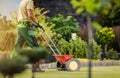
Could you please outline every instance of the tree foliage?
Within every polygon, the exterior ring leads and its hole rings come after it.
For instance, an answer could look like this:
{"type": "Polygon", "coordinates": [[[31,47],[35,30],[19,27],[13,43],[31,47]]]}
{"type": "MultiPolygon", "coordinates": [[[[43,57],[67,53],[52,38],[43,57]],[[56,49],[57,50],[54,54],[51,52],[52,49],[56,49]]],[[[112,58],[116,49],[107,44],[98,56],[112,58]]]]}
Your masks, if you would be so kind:
{"type": "Polygon", "coordinates": [[[116,60],[117,58],[117,50],[116,52],[113,48],[109,50],[108,49],[107,57],[108,59],[112,59],[116,60]]]}
{"type": "Polygon", "coordinates": [[[107,48],[108,44],[112,43],[110,42],[114,42],[113,41],[115,37],[115,36],[114,32],[112,28],[104,27],[103,29],[99,30],[96,34],[96,35],[98,42],[102,44],[103,46],[104,44],[104,51],[107,52],[107,48]]]}
{"type": "Polygon", "coordinates": [[[118,5],[112,4],[112,6],[109,10],[109,13],[107,14],[105,14],[101,12],[99,12],[97,17],[96,18],[96,19],[102,26],[103,27],[107,25],[107,26],[111,27],[115,26],[120,25],[120,21],[119,23],[120,19],[119,17],[120,15],[120,7],[119,9],[120,6],[118,5]]]}
{"type": "Polygon", "coordinates": [[[96,33],[96,38],[97,36],[98,42],[100,42],[102,44],[108,44],[112,42],[115,36],[114,32],[112,28],[105,27],[96,33]]]}
{"type": "Polygon", "coordinates": [[[111,20],[109,22],[110,26],[115,26],[120,25],[120,21],[119,23],[120,19],[119,16],[120,18],[120,6],[114,6],[108,18],[111,20]]]}
{"type": "Polygon", "coordinates": [[[86,12],[90,14],[95,15],[100,11],[101,11],[106,14],[107,12],[108,14],[108,8],[112,7],[111,6],[108,1],[109,0],[71,0],[71,4],[73,5],[73,8],[76,8],[76,13],[79,13],[77,14],[84,12],[86,12]]]}

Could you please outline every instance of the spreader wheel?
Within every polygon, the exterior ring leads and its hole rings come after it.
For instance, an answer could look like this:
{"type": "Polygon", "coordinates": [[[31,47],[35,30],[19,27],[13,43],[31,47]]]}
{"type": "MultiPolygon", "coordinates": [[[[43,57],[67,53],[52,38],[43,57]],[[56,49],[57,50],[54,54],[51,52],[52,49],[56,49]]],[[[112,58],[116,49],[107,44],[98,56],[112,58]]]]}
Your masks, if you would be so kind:
{"type": "Polygon", "coordinates": [[[80,69],[80,61],[74,58],[71,59],[67,61],[65,66],[67,71],[79,71],[80,69]]]}
{"type": "Polygon", "coordinates": [[[60,71],[65,71],[65,66],[64,66],[59,62],[57,60],[56,66],[59,72],[60,71]]]}

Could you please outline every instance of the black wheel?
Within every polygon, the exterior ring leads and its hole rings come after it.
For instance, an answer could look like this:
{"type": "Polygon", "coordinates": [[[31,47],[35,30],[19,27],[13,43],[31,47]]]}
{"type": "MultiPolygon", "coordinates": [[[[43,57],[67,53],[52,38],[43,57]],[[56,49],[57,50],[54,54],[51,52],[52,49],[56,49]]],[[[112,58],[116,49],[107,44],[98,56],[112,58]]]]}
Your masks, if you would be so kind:
{"type": "Polygon", "coordinates": [[[56,63],[56,68],[57,66],[58,71],[63,71],[64,70],[65,72],[65,68],[58,60],[56,63]]]}
{"type": "Polygon", "coordinates": [[[56,63],[56,67],[59,68],[63,67],[62,66],[58,61],[56,63]]]}
{"type": "Polygon", "coordinates": [[[79,71],[80,69],[80,61],[74,58],[71,59],[66,62],[66,63],[65,67],[67,71],[79,71]]]}

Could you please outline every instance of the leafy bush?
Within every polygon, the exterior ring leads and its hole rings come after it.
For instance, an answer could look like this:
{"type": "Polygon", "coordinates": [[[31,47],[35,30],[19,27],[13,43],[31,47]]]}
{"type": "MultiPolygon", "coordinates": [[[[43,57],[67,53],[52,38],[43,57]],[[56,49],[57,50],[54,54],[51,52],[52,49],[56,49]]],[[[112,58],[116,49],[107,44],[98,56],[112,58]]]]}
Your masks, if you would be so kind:
{"type": "Polygon", "coordinates": [[[20,55],[28,57],[29,63],[32,63],[33,64],[39,61],[39,60],[47,58],[48,54],[48,51],[46,49],[42,48],[36,48],[32,49],[26,49],[18,50],[18,52],[20,55]]]}
{"type": "Polygon", "coordinates": [[[9,58],[4,58],[0,59],[0,71],[4,77],[5,78],[7,75],[11,77],[8,78],[13,78],[13,77],[16,73],[20,73],[24,71],[26,67],[24,66],[27,64],[28,60],[26,57],[17,56],[19,57],[15,57],[11,59],[9,58]]]}
{"type": "Polygon", "coordinates": [[[71,39],[70,38],[69,45],[69,49],[73,48],[71,49],[73,50],[69,52],[75,56],[75,57],[80,58],[87,58],[88,54],[88,46],[86,41],[82,40],[81,39],[80,37],[76,37],[76,39],[75,40],[71,39]]]}
{"type": "Polygon", "coordinates": [[[93,39],[93,59],[98,59],[100,53],[102,49],[101,50],[101,45],[98,45],[97,42],[96,43],[93,39]]]}
{"type": "Polygon", "coordinates": [[[86,58],[88,55],[87,56],[88,52],[88,47],[87,42],[86,42],[82,40],[81,39],[80,37],[76,37],[76,39],[75,40],[71,39],[70,38],[69,42],[64,39],[61,39],[58,44],[59,46],[59,51],[60,49],[61,53],[66,54],[72,54],[75,56],[73,57],[82,58],[86,58]]]}
{"type": "MultiPolygon", "coordinates": [[[[69,42],[62,38],[63,39],[59,40],[58,45],[60,46],[58,46],[61,53],[64,54],[72,54],[75,56],[73,57],[80,58],[88,58],[88,45],[86,41],[82,40],[81,39],[80,37],[76,37],[76,39],[75,40],[71,39],[70,38],[69,42]]],[[[93,59],[98,59],[99,55],[101,51],[101,46],[99,45],[93,40],[93,59]]]]}
{"type": "Polygon", "coordinates": [[[68,49],[69,43],[69,42],[62,38],[62,39],[58,41],[58,47],[61,53],[64,54],[70,54],[69,51],[69,47],[68,49]]]}
{"type": "Polygon", "coordinates": [[[116,52],[113,48],[109,50],[108,49],[107,58],[110,59],[117,59],[117,50],[116,52]]]}
{"type": "Polygon", "coordinates": [[[69,41],[70,37],[71,39],[71,34],[74,33],[80,34],[79,33],[79,23],[71,16],[69,16],[65,17],[65,16],[61,14],[58,14],[52,17],[49,17],[47,20],[49,24],[49,25],[54,24],[53,31],[54,32],[58,33],[56,34],[61,34],[64,39],[68,41],[69,41]]]}

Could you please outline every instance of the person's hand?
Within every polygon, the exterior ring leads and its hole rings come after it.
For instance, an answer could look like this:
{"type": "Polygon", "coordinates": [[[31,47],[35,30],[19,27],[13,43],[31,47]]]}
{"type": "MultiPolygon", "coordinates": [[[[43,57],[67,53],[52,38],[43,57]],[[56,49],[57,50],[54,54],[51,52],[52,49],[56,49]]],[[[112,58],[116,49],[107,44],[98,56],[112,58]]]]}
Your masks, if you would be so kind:
{"type": "Polygon", "coordinates": [[[33,25],[37,28],[42,28],[42,26],[38,23],[33,23],[33,25]]]}
{"type": "Polygon", "coordinates": [[[45,31],[41,24],[39,23],[33,23],[33,25],[37,28],[39,28],[43,30],[44,31],[45,31]]]}

